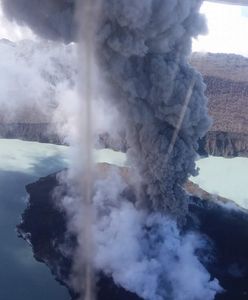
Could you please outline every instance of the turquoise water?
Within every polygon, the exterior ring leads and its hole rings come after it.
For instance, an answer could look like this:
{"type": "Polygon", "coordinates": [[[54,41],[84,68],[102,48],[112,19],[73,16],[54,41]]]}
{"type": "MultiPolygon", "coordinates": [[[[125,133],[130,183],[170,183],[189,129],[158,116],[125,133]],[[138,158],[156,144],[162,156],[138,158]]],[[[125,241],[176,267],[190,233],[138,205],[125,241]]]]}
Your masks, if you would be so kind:
{"type": "Polygon", "coordinates": [[[242,207],[248,210],[248,178],[247,174],[248,170],[248,158],[240,158],[242,157],[232,158],[214,157],[210,156],[210,157],[198,160],[197,162],[197,166],[199,169],[199,176],[189,178],[194,182],[198,184],[201,188],[213,194],[219,195],[228,199],[232,200],[242,207]]]}

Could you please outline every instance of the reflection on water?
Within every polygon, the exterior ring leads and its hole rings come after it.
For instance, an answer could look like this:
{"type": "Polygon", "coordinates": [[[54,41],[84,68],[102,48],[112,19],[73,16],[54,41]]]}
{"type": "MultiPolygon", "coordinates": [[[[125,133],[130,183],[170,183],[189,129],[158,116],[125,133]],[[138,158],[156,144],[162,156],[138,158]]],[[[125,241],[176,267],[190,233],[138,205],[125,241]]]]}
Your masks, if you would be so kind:
{"type": "Polygon", "coordinates": [[[0,293],[0,299],[9,300],[53,300],[57,299],[62,300],[66,300],[70,299],[66,289],[58,284],[54,279],[45,265],[37,262],[33,257],[31,248],[21,239],[16,236],[15,227],[20,220],[20,215],[24,209],[26,196],[25,185],[34,181],[41,177],[66,167],[66,147],[13,140],[1,140],[0,142],[0,234],[1,238],[0,257],[0,280],[1,284],[0,293]]]}

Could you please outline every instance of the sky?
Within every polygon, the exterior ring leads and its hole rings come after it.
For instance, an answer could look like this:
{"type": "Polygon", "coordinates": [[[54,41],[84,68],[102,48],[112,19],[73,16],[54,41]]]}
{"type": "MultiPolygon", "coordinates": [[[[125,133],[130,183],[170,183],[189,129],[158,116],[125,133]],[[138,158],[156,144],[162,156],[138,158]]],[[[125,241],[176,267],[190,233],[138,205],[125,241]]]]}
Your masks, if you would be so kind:
{"type": "MultiPolygon", "coordinates": [[[[248,56],[248,44],[246,40],[248,36],[248,6],[244,7],[231,5],[218,4],[205,1],[201,9],[202,13],[206,15],[208,23],[209,31],[208,35],[199,37],[198,39],[193,41],[193,51],[229,53],[234,53],[248,56]]],[[[0,10],[0,38],[6,38],[15,41],[22,39],[35,39],[36,37],[29,28],[18,25],[9,21],[5,18],[1,9],[0,10]]]]}
{"type": "Polygon", "coordinates": [[[200,36],[197,41],[194,41],[193,46],[193,51],[198,51],[220,53],[234,53],[243,55],[248,57],[248,45],[247,41],[248,33],[248,6],[246,7],[232,5],[228,5],[212,3],[206,1],[201,8],[201,12],[205,14],[207,18],[208,25],[209,31],[208,35],[204,36],[200,36]]]}

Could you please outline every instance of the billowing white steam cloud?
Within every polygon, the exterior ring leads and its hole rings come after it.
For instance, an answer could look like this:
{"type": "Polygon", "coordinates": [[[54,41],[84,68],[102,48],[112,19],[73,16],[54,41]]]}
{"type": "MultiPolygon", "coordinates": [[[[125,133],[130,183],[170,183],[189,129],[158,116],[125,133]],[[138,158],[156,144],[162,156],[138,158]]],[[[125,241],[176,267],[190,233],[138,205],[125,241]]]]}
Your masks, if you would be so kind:
{"type": "MultiPolygon", "coordinates": [[[[51,123],[54,128],[63,140],[69,143],[76,140],[76,132],[75,125],[77,117],[78,107],[78,96],[76,90],[76,83],[78,71],[77,60],[77,49],[74,43],[67,45],[61,43],[57,43],[49,41],[34,40],[21,40],[16,43],[2,38],[0,41],[0,53],[1,57],[0,66],[0,123],[51,123]]],[[[109,131],[116,114],[114,107],[110,108],[101,100],[94,103],[96,135],[109,131]]]]}
{"type": "Polygon", "coordinates": [[[148,300],[161,300],[165,299],[182,300],[187,300],[202,299],[207,300],[214,299],[216,293],[221,291],[217,280],[210,281],[210,276],[206,270],[198,260],[195,251],[205,246],[204,241],[200,237],[193,233],[181,235],[175,222],[168,217],[160,213],[154,213],[150,214],[145,211],[137,210],[134,204],[128,201],[121,195],[125,188],[125,185],[117,172],[113,172],[107,179],[97,182],[96,187],[97,192],[94,198],[94,205],[96,209],[96,222],[94,226],[96,237],[96,256],[95,260],[96,268],[100,270],[104,270],[107,275],[112,276],[115,282],[128,290],[138,294],[141,297],[148,300]]]}
{"type": "MultiPolygon", "coordinates": [[[[117,108],[127,135],[127,139],[130,149],[128,153],[130,166],[139,174],[141,179],[140,194],[136,196],[141,207],[137,205],[134,198],[132,203],[122,195],[125,184],[116,174],[104,180],[96,181],[92,204],[92,212],[95,217],[92,222],[95,245],[91,262],[95,268],[112,277],[116,283],[148,300],[183,300],[214,299],[216,293],[221,291],[217,280],[210,280],[210,276],[197,257],[196,250],[204,244],[196,234],[181,234],[175,220],[182,220],[187,211],[187,199],[182,186],[190,174],[195,174],[195,159],[198,139],[204,135],[210,123],[207,113],[202,78],[188,63],[191,47],[191,39],[205,30],[204,18],[198,13],[202,0],[104,0],[95,39],[95,45],[101,77],[107,87],[109,101],[117,108]]],[[[31,26],[33,30],[44,38],[69,42],[81,35],[74,17],[76,0],[2,0],[6,14],[19,23],[31,26]]],[[[78,236],[78,247],[75,259],[73,283],[81,290],[82,281],[80,269],[84,264],[83,250],[87,241],[82,239],[85,223],[82,219],[84,206],[80,198],[81,162],[77,160],[70,173],[76,187],[71,193],[71,197],[64,197],[63,202],[70,218],[69,226],[78,236]]],[[[76,136],[81,147],[80,131],[76,136]]],[[[78,120],[82,111],[76,109],[78,120]]]]}
{"type": "Polygon", "coordinates": [[[53,115],[55,110],[62,101],[61,96],[66,90],[71,90],[75,84],[76,71],[75,66],[75,56],[76,52],[73,45],[59,45],[52,42],[37,42],[25,40],[16,43],[6,40],[0,40],[0,53],[1,57],[0,66],[0,108],[1,122],[52,122],[53,115]]]}
{"type": "MultiPolygon", "coordinates": [[[[201,300],[211,300],[215,298],[216,293],[222,292],[217,279],[210,279],[210,275],[201,263],[197,254],[198,250],[208,246],[202,237],[196,232],[181,233],[175,221],[162,213],[156,212],[152,213],[137,208],[132,197],[127,197],[126,192],[130,187],[123,178],[123,174],[118,168],[112,167],[106,178],[96,180],[95,184],[93,202],[93,221],[94,247],[92,251],[94,267],[96,271],[104,272],[107,276],[112,277],[115,283],[147,300],[201,300]]],[[[85,223],[82,217],[84,213],[84,206],[80,198],[75,195],[75,190],[72,186],[73,182],[68,181],[68,176],[66,176],[70,196],[63,197],[62,201],[69,218],[69,231],[77,233],[79,246],[76,252],[74,270],[69,284],[73,286],[75,290],[82,293],[83,285],[83,274],[84,258],[82,251],[85,246],[85,236],[82,232],[82,227],[85,223]]]]}

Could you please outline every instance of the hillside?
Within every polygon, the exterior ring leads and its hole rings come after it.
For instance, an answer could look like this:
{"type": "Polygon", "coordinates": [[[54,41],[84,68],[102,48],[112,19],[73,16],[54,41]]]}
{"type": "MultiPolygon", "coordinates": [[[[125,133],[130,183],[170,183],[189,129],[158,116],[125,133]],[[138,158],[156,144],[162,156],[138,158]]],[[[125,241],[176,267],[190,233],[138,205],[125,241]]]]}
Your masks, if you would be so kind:
{"type": "Polygon", "coordinates": [[[191,61],[192,65],[196,67],[203,75],[207,87],[206,94],[209,99],[209,113],[213,119],[213,124],[204,141],[204,147],[207,153],[214,155],[227,156],[248,156],[248,59],[239,55],[229,54],[193,53],[191,61]]]}

